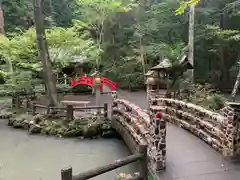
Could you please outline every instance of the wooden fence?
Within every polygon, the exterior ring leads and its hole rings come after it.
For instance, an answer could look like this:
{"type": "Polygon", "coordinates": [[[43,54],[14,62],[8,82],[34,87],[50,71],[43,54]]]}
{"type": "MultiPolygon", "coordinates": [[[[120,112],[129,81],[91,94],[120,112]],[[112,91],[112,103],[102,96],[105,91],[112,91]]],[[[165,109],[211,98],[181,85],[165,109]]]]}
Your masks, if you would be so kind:
{"type": "Polygon", "coordinates": [[[106,119],[108,116],[108,104],[106,103],[102,106],[93,106],[79,107],[75,107],[72,105],[68,105],[64,107],[55,107],[43,105],[38,104],[34,103],[32,105],[32,111],[33,115],[36,115],[37,113],[37,108],[42,108],[47,110],[47,114],[50,114],[52,112],[66,112],[66,119],[69,120],[73,120],[74,118],[74,111],[93,110],[91,109],[103,109],[104,111],[103,115],[106,119]]]}
{"type": "Polygon", "coordinates": [[[140,174],[132,178],[131,180],[147,180],[148,178],[148,169],[147,150],[147,145],[140,145],[138,149],[138,152],[134,154],[124,158],[117,160],[114,162],[110,164],[95,168],[91,170],[81,173],[77,175],[73,175],[72,172],[72,167],[69,167],[61,170],[61,180],[86,180],[97,176],[113,170],[118,168],[129,164],[134,162],[139,161],[140,168],[139,170],[140,174]]]}
{"type": "Polygon", "coordinates": [[[75,107],[72,105],[67,105],[63,107],[56,107],[34,103],[32,102],[36,97],[35,98],[35,93],[31,94],[21,94],[13,95],[12,98],[12,106],[16,108],[22,108],[22,103],[24,99],[26,102],[26,107],[25,107],[27,110],[32,111],[32,114],[35,115],[37,114],[37,108],[45,109],[46,110],[46,114],[50,114],[52,112],[64,112],[67,120],[73,120],[74,118],[74,111],[94,110],[98,110],[103,109],[103,115],[106,119],[108,116],[108,104],[106,103],[102,106],[93,106],[79,107],[75,107]]]}

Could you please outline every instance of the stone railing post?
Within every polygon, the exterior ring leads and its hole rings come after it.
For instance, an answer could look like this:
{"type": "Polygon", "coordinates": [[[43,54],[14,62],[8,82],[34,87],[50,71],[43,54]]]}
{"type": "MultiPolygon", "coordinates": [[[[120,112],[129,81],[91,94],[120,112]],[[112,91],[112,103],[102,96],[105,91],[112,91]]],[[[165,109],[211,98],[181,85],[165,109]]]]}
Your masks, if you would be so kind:
{"type": "Polygon", "coordinates": [[[154,164],[152,164],[155,170],[158,170],[156,171],[162,170],[166,168],[166,122],[161,113],[157,113],[157,114],[152,115],[151,120],[151,125],[152,145],[151,154],[153,161],[154,164]]]}
{"type": "Polygon", "coordinates": [[[17,97],[15,93],[13,94],[12,95],[12,108],[15,108],[16,106],[17,97]]]}
{"type": "Polygon", "coordinates": [[[221,113],[226,119],[225,123],[222,126],[223,131],[225,135],[225,141],[223,141],[223,155],[229,157],[233,158],[240,155],[240,103],[233,103],[229,102],[225,108],[223,109],[221,113]]]}

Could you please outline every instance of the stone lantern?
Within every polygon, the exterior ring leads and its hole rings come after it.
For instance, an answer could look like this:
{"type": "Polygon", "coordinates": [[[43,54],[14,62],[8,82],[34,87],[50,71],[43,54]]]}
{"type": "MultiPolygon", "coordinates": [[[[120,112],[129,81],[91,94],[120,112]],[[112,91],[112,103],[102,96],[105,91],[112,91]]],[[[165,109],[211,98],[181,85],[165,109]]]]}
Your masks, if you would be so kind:
{"type": "Polygon", "coordinates": [[[100,87],[100,84],[101,86],[103,76],[100,72],[96,71],[91,75],[93,77],[94,83],[94,87],[100,87]]]}
{"type": "Polygon", "coordinates": [[[101,95],[100,88],[102,82],[103,76],[103,75],[99,73],[101,72],[96,71],[91,75],[93,78],[94,83],[93,81],[94,86],[93,90],[95,91],[96,101],[96,106],[100,106],[100,99],[101,95]]]}
{"type": "Polygon", "coordinates": [[[146,83],[148,91],[148,96],[154,96],[152,95],[164,97],[166,93],[168,88],[169,70],[172,66],[172,65],[168,59],[164,59],[162,62],[155,66],[151,68],[149,72],[145,75],[146,77],[146,83]]]}
{"type": "MultiPolygon", "coordinates": [[[[160,63],[156,66],[152,67],[150,70],[154,72],[155,72],[156,75],[155,76],[159,79],[157,85],[153,86],[150,88],[151,96],[160,97],[158,96],[163,97],[172,98],[172,94],[170,90],[171,86],[172,85],[182,76],[184,72],[188,71],[189,69],[193,69],[193,67],[191,63],[189,61],[186,55],[183,55],[179,62],[179,63],[172,64],[168,59],[165,59],[160,63]]],[[[150,79],[149,83],[151,81],[150,79]]],[[[148,77],[151,75],[147,76],[148,77]]],[[[146,83],[148,82],[147,80],[146,83]]]]}

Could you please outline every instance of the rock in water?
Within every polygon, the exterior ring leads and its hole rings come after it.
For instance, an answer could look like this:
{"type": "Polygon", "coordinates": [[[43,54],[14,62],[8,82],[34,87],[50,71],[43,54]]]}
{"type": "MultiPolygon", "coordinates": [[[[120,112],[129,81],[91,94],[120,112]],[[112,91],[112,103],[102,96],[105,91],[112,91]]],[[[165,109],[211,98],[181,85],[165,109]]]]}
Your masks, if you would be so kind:
{"type": "Polygon", "coordinates": [[[8,119],[12,117],[12,113],[10,112],[8,112],[4,109],[0,111],[0,119],[8,119]]]}
{"type": "Polygon", "coordinates": [[[42,128],[38,125],[36,124],[31,124],[29,130],[29,134],[36,134],[40,133],[42,128]]]}
{"type": "Polygon", "coordinates": [[[84,130],[84,137],[89,138],[95,137],[101,134],[101,124],[100,124],[96,122],[93,123],[88,125],[84,130]]]}
{"type": "Polygon", "coordinates": [[[13,126],[13,124],[15,120],[14,118],[10,118],[8,121],[8,126],[13,126]]]}
{"type": "Polygon", "coordinates": [[[17,129],[22,128],[23,128],[23,122],[19,121],[14,121],[13,123],[13,127],[17,129]]]}
{"type": "Polygon", "coordinates": [[[115,132],[112,130],[107,130],[109,131],[102,132],[102,137],[105,138],[111,138],[116,137],[116,132],[115,132]]]}
{"type": "Polygon", "coordinates": [[[24,120],[23,123],[23,128],[26,130],[30,129],[29,128],[29,122],[26,120],[24,120]]]}

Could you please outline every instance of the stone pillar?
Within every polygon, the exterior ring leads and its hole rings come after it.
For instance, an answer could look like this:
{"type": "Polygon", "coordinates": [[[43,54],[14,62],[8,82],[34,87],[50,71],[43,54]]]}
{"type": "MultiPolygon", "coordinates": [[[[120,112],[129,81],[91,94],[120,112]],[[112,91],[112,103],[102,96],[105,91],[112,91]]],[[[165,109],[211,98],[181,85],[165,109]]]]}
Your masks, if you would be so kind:
{"type": "Polygon", "coordinates": [[[146,89],[147,87],[147,109],[149,112],[150,108],[150,96],[151,98],[150,93],[150,86],[148,83],[146,89]]]}
{"type": "Polygon", "coordinates": [[[225,156],[233,158],[240,155],[240,103],[227,103],[227,105],[221,112],[221,113],[225,118],[225,120],[221,127],[224,133],[223,142],[222,147],[223,145],[223,150],[222,154],[225,156]]]}
{"type": "MultiPolygon", "coordinates": [[[[100,91],[100,86],[95,86],[95,90],[96,100],[96,106],[99,107],[100,105],[101,92],[100,91]]],[[[100,114],[101,112],[102,111],[98,108],[97,110],[97,114],[100,114]]]]}
{"type": "Polygon", "coordinates": [[[161,117],[154,117],[152,118],[151,119],[151,130],[154,132],[151,132],[152,138],[152,151],[151,153],[153,161],[152,164],[154,169],[158,170],[156,171],[162,170],[166,168],[166,121],[161,117]]]}

